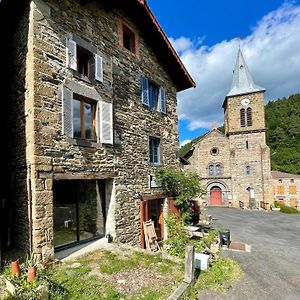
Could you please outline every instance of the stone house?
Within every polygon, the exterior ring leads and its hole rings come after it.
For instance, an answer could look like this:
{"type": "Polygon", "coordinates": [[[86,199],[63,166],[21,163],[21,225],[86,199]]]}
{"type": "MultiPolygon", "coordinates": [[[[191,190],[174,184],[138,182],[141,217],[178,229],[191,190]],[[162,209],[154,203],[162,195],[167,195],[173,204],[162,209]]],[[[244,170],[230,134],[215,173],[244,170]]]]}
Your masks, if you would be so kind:
{"type": "Polygon", "coordinates": [[[292,174],[284,172],[276,171],[271,171],[272,179],[273,193],[274,201],[278,201],[284,203],[285,205],[294,207],[300,209],[300,175],[292,174]]]}
{"type": "Polygon", "coordinates": [[[1,197],[1,228],[4,245],[11,244],[47,257],[53,256],[54,250],[92,240],[109,234],[117,241],[134,245],[143,244],[142,220],[153,218],[158,236],[163,238],[163,213],[162,204],[167,204],[161,189],[156,185],[153,175],[158,166],[178,167],[178,122],[176,92],[196,86],[144,0],[125,0],[121,1],[105,0],[40,0],[14,1],[3,0],[0,4],[3,49],[1,74],[2,104],[0,120],[4,132],[0,163],[2,176],[1,197]]]}
{"type": "Polygon", "coordinates": [[[266,140],[266,133],[264,111],[264,89],[254,84],[253,80],[240,49],[239,49],[233,76],[231,88],[223,103],[224,113],[224,125],[225,133],[220,132],[216,126],[193,145],[192,149],[184,156],[188,163],[184,168],[197,172],[200,176],[206,189],[207,193],[201,201],[208,205],[213,205],[235,207],[243,206],[252,208],[269,207],[273,200],[271,189],[270,152],[266,140]]]}

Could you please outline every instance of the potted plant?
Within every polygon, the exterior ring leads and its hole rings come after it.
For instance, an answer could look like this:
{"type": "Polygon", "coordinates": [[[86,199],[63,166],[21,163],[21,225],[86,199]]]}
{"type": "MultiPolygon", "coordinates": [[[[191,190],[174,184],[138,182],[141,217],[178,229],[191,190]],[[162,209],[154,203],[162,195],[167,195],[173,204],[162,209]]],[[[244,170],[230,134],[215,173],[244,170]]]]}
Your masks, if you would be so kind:
{"type": "Polygon", "coordinates": [[[30,254],[32,255],[27,254],[26,257],[25,262],[25,266],[27,270],[27,283],[32,283],[36,278],[37,265],[38,263],[36,258],[35,257],[34,253],[30,254]]]}

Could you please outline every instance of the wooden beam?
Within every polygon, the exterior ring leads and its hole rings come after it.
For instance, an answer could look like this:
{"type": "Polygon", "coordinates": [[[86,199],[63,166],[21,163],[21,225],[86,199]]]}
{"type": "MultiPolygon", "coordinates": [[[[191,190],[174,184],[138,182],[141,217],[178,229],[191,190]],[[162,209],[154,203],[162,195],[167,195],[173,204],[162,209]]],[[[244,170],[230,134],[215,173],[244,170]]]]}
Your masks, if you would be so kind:
{"type": "Polygon", "coordinates": [[[158,194],[156,195],[142,195],[142,201],[147,201],[151,200],[164,199],[166,198],[166,195],[164,194],[158,194]]]}
{"type": "Polygon", "coordinates": [[[39,174],[39,178],[42,179],[47,179],[49,178],[55,180],[92,180],[103,179],[114,178],[118,176],[118,172],[114,172],[102,173],[101,172],[97,173],[54,173],[40,172],[39,174]]]}

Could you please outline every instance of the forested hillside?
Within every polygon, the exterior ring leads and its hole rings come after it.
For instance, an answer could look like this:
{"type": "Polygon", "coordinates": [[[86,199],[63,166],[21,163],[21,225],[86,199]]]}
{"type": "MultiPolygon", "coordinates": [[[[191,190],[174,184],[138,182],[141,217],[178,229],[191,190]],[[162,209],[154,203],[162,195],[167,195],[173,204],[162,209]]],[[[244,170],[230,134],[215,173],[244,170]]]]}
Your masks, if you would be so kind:
{"type": "MultiPolygon", "coordinates": [[[[271,150],[271,159],[272,169],[282,171],[293,173],[300,174],[300,94],[296,94],[288,97],[276,100],[268,103],[265,108],[267,133],[267,142],[271,150]]],[[[192,146],[201,136],[180,148],[180,154],[183,155],[188,152],[192,146]]],[[[223,126],[219,129],[223,130],[223,126]]]]}
{"type": "Polygon", "coordinates": [[[267,133],[267,142],[271,150],[271,161],[273,170],[277,170],[300,174],[300,93],[286,98],[278,99],[277,101],[269,102],[266,106],[266,126],[268,130],[267,133]]]}

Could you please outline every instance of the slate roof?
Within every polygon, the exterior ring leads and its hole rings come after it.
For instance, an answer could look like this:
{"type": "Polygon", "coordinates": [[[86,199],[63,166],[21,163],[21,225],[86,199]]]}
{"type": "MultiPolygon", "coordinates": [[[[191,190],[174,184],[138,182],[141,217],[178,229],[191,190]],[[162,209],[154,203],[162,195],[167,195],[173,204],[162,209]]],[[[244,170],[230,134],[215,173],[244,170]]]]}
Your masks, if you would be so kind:
{"type": "Polygon", "coordinates": [[[265,91],[265,89],[257,85],[255,85],[244,58],[241,49],[238,50],[238,51],[236,63],[233,75],[232,83],[231,88],[229,92],[226,97],[231,96],[239,95],[248,93],[261,91],[265,91]]]}
{"type": "Polygon", "coordinates": [[[273,179],[288,178],[300,178],[300,175],[294,174],[278,171],[271,171],[271,175],[273,179]]]}

